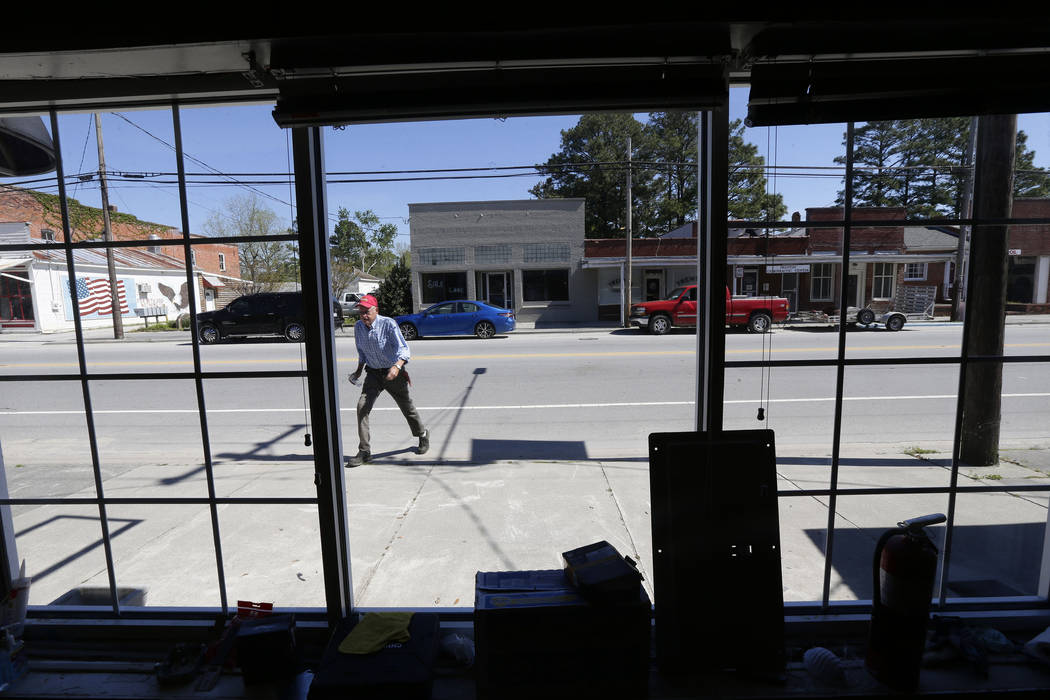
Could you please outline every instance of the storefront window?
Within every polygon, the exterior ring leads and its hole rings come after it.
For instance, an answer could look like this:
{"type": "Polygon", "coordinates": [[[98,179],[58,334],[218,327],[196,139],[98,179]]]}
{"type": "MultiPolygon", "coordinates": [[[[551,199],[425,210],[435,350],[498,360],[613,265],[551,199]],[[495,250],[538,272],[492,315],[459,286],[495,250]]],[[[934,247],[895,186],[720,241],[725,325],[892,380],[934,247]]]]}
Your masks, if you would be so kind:
{"type": "Polygon", "coordinates": [[[569,301],[568,284],[569,271],[565,269],[555,269],[553,270],[526,270],[522,271],[523,287],[523,298],[525,302],[556,301],[569,301]]]}
{"type": "Polygon", "coordinates": [[[451,299],[466,297],[466,272],[430,274],[421,274],[421,298],[423,303],[429,304],[451,299]]]}
{"type": "Polygon", "coordinates": [[[27,282],[0,275],[0,319],[11,320],[30,320],[34,319],[30,286],[27,282]]]}

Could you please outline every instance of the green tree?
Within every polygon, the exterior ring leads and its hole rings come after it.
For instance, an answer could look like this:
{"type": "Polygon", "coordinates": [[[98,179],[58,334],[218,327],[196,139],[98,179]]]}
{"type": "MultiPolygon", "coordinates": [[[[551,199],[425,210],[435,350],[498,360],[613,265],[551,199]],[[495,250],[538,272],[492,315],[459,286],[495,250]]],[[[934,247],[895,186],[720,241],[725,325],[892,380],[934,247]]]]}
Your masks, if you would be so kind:
{"type": "Polygon", "coordinates": [[[407,255],[398,258],[375,293],[381,312],[386,316],[394,316],[412,313],[411,282],[410,269],[407,262],[407,255]]]}
{"type": "MultiPolygon", "coordinates": [[[[242,294],[277,290],[282,284],[298,281],[298,261],[295,245],[284,241],[251,241],[238,244],[241,282],[234,285],[242,294]]],[[[205,224],[205,230],[209,235],[225,237],[242,236],[269,236],[291,233],[291,229],[282,229],[276,214],[264,205],[256,194],[252,193],[230,198],[225,203],[223,212],[213,214],[205,224]]]]}
{"type": "MultiPolygon", "coordinates": [[[[632,143],[632,159],[638,158],[648,151],[642,125],[629,113],[583,115],[575,126],[561,132],[561,149],[536,169],[547,178],[528,191],[537,198],[568,198],[579,197],[585,199],[585,235],[589,238],[621,237],[625,228],[626,214],[626,179],[627,141],[630,136],[632,143]]],[[[651,200],[653,176],[648,168],[634,167],[632,182],[632,218],[634,235],[641,236],[651,231],[649,204],[651,200]]]]}
{"type": "Polygon", "coordinates": [[[1034,164],[1035,152],[1027,148],[1027,133],[1018,130],[1016,140],[1015,170],[1014,179],[1014,197],[1050,197],[1050,175],[1045,168],[1037,168],[1034,164]]]}
{"type": "Polygon", "coordinates": [[[678,227],[695,218],[697,210],[697,158],[698,120],[696,112],[659,112],[651,114],[643,129],[646,137],[643,143],[642,159],[651,163],[654,177],[653,188],[652,227],[667,231],[678,227]]]}
{"type": "Polygon", "coordinates": [[[740,220],[763,221],[779,221],[786,215],[787,210],[781,194],[767,192],[767,179],[765,175],[765,160],[758,152],[757,146],[745,140],[744,128],[741,120],[734,120],[729,125],[730,134],[728,148],[729,157],[728,208],[730,218],[740,220]]]}
{"type": "MultiPolygon", "coordinates": [[[[347,209],[339,208],[337,215],[337,222],[330,240],[333,267],[344,269],[348,267],[351,271],[355,267],[366,273],[381,276],[395,262],[394,242],[398,232],[397,225],[390,223],[380,223],[379,217],[371,210],[355,211],[352,217],[347,209]]],[[[341,287],[332,291],[341,291],[341,287]]]]}
{"type": "MultiPolygon", "coordinates": [[[[632,139],[632,212],[634,236],[662,234],[695,218],[697,209],[697,158],[698,118],[696,112],[653,112],[643,126],[629,114],[585,115],[574,128],[562,132],[562,148],[538,169],[548,177],[529,191],[536,197],[584,197],[586,201],[586,237],[622,237],[626,210],[626,138],[629,133],[632,139]]],[[[766,192],[765,162],[754,145],[746,141],[741,120],[730,123],[729,162],[729,213],[731,218],[753,220],[780,220],[786,213],[782,195],[766,192]]]]}
{"type": "MultiPolygon", "coordinates": [[[[962,201],[971,163],[967,155],[972,120],[965,117],[868,122],[854,130],[854,206],[903,207],[910,217],[961,216],[962,201]]],[[[1027,148],[1027,134],[1017,131],[1014,196],[1034,197],[1050,195],[1050,173],[1034,166],[1034,152],[1027,148]]],[[[839,191],[836,202],[844,203],[844,191],[839,191]]],[[[834,161],[844,165],[846,157],[838,156],[834,161]]]]}

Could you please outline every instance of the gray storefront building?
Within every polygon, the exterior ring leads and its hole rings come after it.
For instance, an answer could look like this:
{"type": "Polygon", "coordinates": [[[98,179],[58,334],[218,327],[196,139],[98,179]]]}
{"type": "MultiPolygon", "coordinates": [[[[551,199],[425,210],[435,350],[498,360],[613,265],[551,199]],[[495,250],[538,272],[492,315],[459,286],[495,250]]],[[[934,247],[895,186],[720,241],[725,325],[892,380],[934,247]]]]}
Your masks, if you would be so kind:
{"type": "Polygon", "coordinates": [[[409,205],[411,246],[413,304],[418,311],[440,301],[452,299],[474,299],[513,309],[521,322],[573,322],[595,320],[597,316],[597,292],[594,271],[581,269],[584,250],[584,199],[557,199],[468,202],[419,203],[409,205]]]}

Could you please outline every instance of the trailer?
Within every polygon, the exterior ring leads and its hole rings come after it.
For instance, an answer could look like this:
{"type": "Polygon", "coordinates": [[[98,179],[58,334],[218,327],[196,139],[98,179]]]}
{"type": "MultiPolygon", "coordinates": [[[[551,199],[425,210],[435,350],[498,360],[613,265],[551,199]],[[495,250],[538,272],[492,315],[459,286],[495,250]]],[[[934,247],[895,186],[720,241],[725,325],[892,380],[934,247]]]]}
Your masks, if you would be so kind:
{"type": "MultiPolygon", "coordinates": [[[[868,307],[847,307],[845,318],[846,325],[852,327],[860,326],[869,327],[881,325],[887,330],[894,332],[901,330],[908,320],[932,320],[936,296],[936,287],[926,286],[904,286],[899,288],[898,293],[893,302],[892,309],[888,311],[877,312],[868,307]]],[[[837,325],[841,322],[838,314],[830,315],[820,311],[801,311],[790,315],[787,324],[798,323],[804,324],[817,323],[837,325]]]]}
{"type": "MultiPolygon", "coordinates": [[[[861,326],[870,327],[882,324],[887,330],[895,332],[901,330],[908,319],[906,314],[896,311],[890,311],[880,314],[869,308],[848,307],[845,320],[848,327],[861,326]]],[[[832,315],[818,311],[803,311],[793,314],[787,321],[788,326],[793,323],[808,324],[840,325],[840,318],[839,314],[832,315]]]]}

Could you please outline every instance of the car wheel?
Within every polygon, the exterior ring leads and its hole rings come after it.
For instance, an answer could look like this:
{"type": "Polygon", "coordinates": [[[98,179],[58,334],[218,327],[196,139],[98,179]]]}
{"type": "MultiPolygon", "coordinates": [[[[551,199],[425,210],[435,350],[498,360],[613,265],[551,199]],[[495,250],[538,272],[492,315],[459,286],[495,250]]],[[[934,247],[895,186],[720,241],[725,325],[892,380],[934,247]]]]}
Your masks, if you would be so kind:
{"type": "Polygon", "coordinates": [[[875,320],[875,315],[873,310],[866,308],[859,310],[857,317],[857,322],[862,325],[871,325],[875,320]]]}
{"type": "Polygon", "coordinates": [[[305,338],[305,328],[300,322],[291,322],[286,325],[284,331],[284,337],[291,342],[302,342],[305,338]]]}
{"type": "Polygon", "coordinates": [[[413,340],[419,336],[416,328],[412,323],[401,323],[400,328],[401,332],[406,341],[413,340]]]}
{"type": "Polygon", "coordinates": [[[657,335],[662,335],[668,333],[672,326],[670,318],[667,315],[659,314],[654,316],[650,319],[649,326],[650,333],[657,335]]]}
{"type": "Polygon", "coordinates": [[[208,324],[201,326],[198,332],[198,338],[201,344],[211,344],[215,343],[221,338],[218,330],[215,326],[208,324]]]}
{"type": "Polygon", "coordinates": [[[487,321],[481,321],[476,325],[474,330],[475,334],[478,338],[486,339],[491,338],[495,335],[496,330],[493,324],[487,321]]]}
{"type": "Polygon", "coordinates": [[[752,332],[761,333],[765,333],[770,330],[772,323],[772,319],[768,314],[762,313],[756,313],[750,317],[748,324],[748,329],[752,332]]]}
{"type": "Polygon", "coordinates": [[[893,332],[900,331],[904,325],[904,319],[899,316],[892,316],[886,320],[885,325],[886,329],[893,332]]]}

